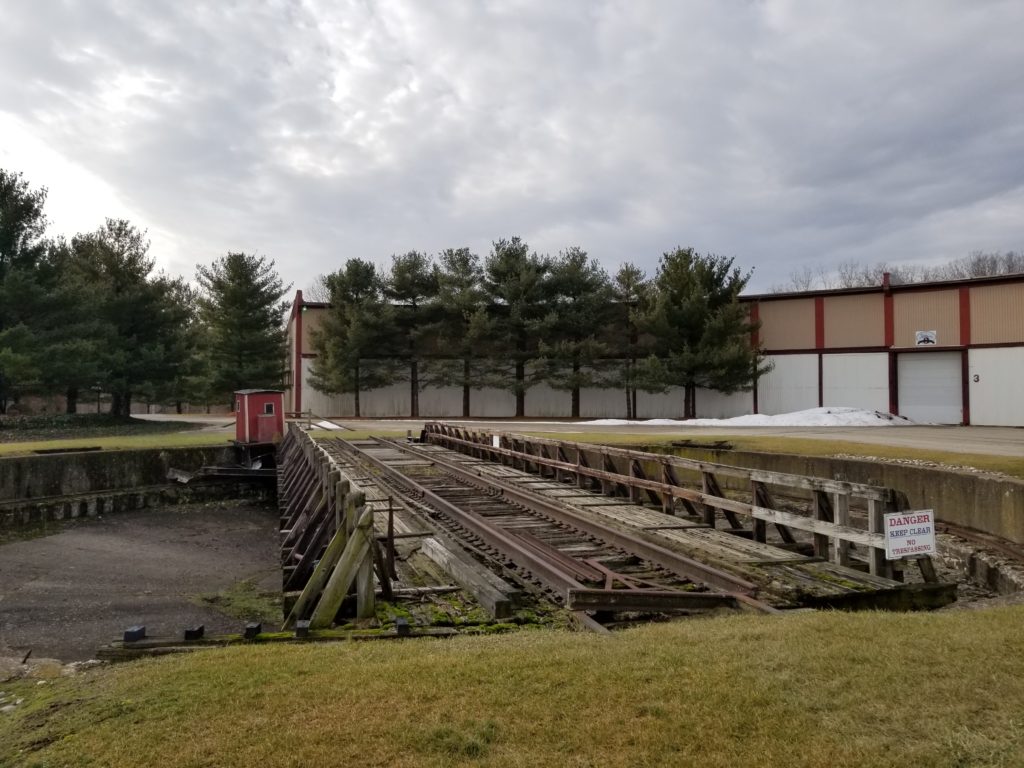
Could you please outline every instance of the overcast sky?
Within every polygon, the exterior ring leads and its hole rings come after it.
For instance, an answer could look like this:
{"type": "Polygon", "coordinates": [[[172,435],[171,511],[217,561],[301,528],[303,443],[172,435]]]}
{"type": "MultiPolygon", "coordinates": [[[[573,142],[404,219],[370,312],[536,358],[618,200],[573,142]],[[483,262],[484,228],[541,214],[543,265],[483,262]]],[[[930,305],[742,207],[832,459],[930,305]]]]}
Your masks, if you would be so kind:
{"type": "Polygon", "coordinates": [[[628,259],[653,272],[661,252],[680,245],[730,256],[755,272],[750,289],[767,290],[804,265],[834,266],[845,259],[936,264],[982,250],[1024,249],[1024,1],[787,2],[594,0],[276,0],[268,2],[4,0],[0,32],[0,167],[22,171],[34,186],[48,186],[52,233],[93,230],[107,217],[125,217],[149,231],[158,265],[184,275],[232,249],[273,257],[285,280],[302,289],[352,256],[388,263],[392,253],[467,245],[484,256],[495,239],[519,234],[541,253],[579,244],[612,271],[628,259]]]}

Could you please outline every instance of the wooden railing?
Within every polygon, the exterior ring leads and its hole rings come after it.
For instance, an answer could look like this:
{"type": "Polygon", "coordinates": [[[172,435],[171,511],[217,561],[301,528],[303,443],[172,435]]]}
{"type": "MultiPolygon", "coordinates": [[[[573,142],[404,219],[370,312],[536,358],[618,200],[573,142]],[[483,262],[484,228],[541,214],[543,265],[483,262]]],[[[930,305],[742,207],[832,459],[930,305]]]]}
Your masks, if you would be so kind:
{"type": "MultiPolygon", "coordinates": [[[[439,422],[429,422],[424,429],[431,442],[485,459],[609,494],[626,497],[637,504],[645,499],[670,514],[681,512],[715,528],[719,513],[735,533],[746,529],[738,516],[745,515],[752,521],[750,535],[755,541],[766,542],[768,524],[774,524],[784,544],[795,544],[794,529],[812,533],[814,554],[842,565],[850,565],[853,545],[864,550],[870,574],[891,578],[903,576],[886,558],[883,525],[884,513],[907,509],[906,497],[894,489],[830,479],[738,467],[628,449],[501,432],[475,430],[439,422]],[[788,497],[797,496],[810,502],[811,514],[805,515],[780,509],[772,489],[788,497]],[[727,497],[719,483],[719,477],[737,478],[749,489],[750,502],[727,497]],[[863,509],[867,519],[866,530],[851,525],[851,509],[863,509]]],[[[925,580],[936,581],[930,558],[917,558],[925,580]]]]}
{"type": "Polygon", "coordinates": [[[304,620],[312,630],[331,626],[345,597],[354,584],[357,598],[356,615],[362,619],[375,614],[375,591],[373,573],[377,543],[373,531],[373,514],[366,504],[366,495],[323,449],[295,424],[290,424],[278,452],[279,478],[279,502],[281,509],[282,560],[285,592],[301,590],[284,621],[285,628],[304,620]]]}

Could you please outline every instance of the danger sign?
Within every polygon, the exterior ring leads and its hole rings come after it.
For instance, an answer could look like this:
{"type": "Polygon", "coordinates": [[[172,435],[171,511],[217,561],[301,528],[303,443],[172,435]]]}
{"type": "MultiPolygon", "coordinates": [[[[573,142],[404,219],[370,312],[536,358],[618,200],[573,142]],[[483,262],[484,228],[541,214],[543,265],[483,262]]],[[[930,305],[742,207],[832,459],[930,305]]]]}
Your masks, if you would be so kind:
{"type": "Polygon", "coordinates": [[[934,511],[927,510],[905,511],[886,514],[884,520],[884,532],[886,544],[886,557],[890,560],[919,555],[932,555],[936,553],[934,511]]]}

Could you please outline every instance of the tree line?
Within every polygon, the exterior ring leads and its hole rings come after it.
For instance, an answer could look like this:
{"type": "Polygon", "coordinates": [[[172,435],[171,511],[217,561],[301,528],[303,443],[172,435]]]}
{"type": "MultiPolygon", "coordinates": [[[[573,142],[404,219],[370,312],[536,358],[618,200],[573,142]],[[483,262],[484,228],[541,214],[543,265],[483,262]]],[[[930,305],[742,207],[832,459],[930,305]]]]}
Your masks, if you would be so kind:
{"type": "Polygon", "coordinates": [[[836,289],[881,286],[885,273],[889,275],[890,285],[903,285],[927,282],[965,279],[1024,273],[1024,252],[1016,251],[996,252],[974,251],[967,256],[937,265],[904,264],[883,262],[867,264],[853,260],[842,261],[835,269],[830,270],[822,265],[806,266],[791,272],[787,283],[773,286],[774,293],[805,291],[819,289],[836,289]]]}
{"type": "Polygon", "coordinates": [[[284,296],[288,289],[277,275],[273,261],[246,253],[230,253],[196,269],[195,285],[156,270],[145,234],[126,220],[108,219],[96,230],[67,239],[47,237],[46,188],[33,188],[21,174],[0,168],[0,415],[26,395],[65,395],[67,412],[74,413],[81,397],[109,396],[112,414],[129,416],[132,402],[205,404],[230,402],[231,392],[240,387],[281,387],[285,368],[284,296]]]}
{"type": "Polygon", "coordinates": [[[611,276],[585,250],[573,246],[553,257],[536,253],[521,238],[498,239],[485,259],[465,248],[445,249],[435,257],[416,251],[393,256],[390,269],[379,271],[372,261],[350,258],[339,270],[321,277],[317,295],[329,305],[321,327],[312,334],[312,346],[317,355],[311,371],[311,386],[326,394],[352,393],[356,417],[361,414],[360,394],[368,390],[405,381],[410,389],[411,417],[419,416],[419,394],[425,386],[461,388],[463,417],[472,415],[472,391],[492,386],[515,394],[515,416],[524,416],[526,390],[541,382],[571,394],[571,417],[580,416],[580,392],[586,388],[615,388],[622,391],[627,419],[636,416],[636,391],[662,392],[673,386],[683,388],[683,418],[695,417],[697,387],[729,393],[745,389],[769,369],[750,337],[756,327],[738,298],[750,278],[728,258],[680,247],[663,254],[656,274],[650,278],[637,266],[626,262],[611,276]]]}
{"type": "MultiPolygon", "coordinates": [[[[492,386],[515,394],[517,416],[524,415],[526,390],[541,382],[571,394],[571,415],[580,415],[580,392],[587,388],[620,388],[627,417],[636,416],[636,392],[683,388],[683,417],[695,417],[697,387],[729,392],[748,388],[767,366],[750,341],[754,326],[738,297],[751,278],[725,257],[678,248],[664,254],[653,277],[627,262],[612,277],[580,247],[569,248],[553,257],[536,253],[518,237],[496,240],[485,259],[465,248],[446,249],[434,257],[414,250],[393,257],[389,270],[355,257],[319,282],[330,308],[312,343],[317,354],[311,384],[325,393],[353,393],[358,416],[361,392],[407,380],[413,417],[419,415],[419,393],[426,387],[461,387],[464,416],[472,413],[472,391],[492,386]]],[[[64,395],[70,413],[83,397],[108,396],[113,414],[127,417],[133,403],[231,403],[231,392],[244,387],[280,388],[284,385],[286,291],[272,260],[234,251],[196,268],[194,283],[156,270],[145,234],[126,220],[108,219],[97,230],[67,238],[47,237],[46,190],[33,188],[20,174],[0,169],[0,414],[28,395],[64,395]]]]}

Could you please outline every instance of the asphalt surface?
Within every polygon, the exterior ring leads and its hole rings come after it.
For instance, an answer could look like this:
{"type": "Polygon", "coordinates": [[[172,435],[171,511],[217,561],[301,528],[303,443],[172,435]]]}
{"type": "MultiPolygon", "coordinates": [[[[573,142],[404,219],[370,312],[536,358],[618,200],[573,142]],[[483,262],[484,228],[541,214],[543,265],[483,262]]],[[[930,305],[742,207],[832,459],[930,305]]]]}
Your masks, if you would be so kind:
{"type": "Polygon", "coordinates": [[[78,522],[53,535],[0,545],[0,656],[22,656],[31,649],[34,657],[52,657],[66,662],[93,658],[98,647],[118,639],[128,626],[143,624],[150,636],[177,636],[187,627],[204,624],[208,633],[240,632],[245,620],[230,617],[198,600],[199,595],[217,593],[250,578],[263,590],[280,590],[280,578],[276,509],[236,502],[175,506],[126,512],[78,522]]]}

